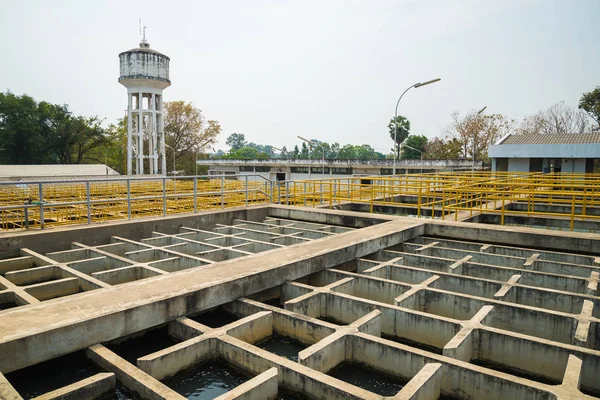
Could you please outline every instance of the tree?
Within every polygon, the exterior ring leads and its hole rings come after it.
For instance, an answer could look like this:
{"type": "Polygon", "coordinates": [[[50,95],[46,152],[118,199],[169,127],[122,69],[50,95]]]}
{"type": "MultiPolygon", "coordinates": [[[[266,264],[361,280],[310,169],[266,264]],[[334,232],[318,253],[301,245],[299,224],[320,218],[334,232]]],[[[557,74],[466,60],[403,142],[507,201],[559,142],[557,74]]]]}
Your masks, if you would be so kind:
{"type": "Polygon", "coordinates": [[[407,138],[410,133],[410,121],[406,118],[402,116],[397,116],[395,125],[394,118],[391,119],[388,127],[391,139],[393,140],[396,138],[395,146],[393,151],[395,151],[398,158],[400,154],[400,144],[407,138]],[[397,136],[396,133],[396,123],[397,125],[397,136]]]}
{"type": "Polygon", "coordinates": [[[458,160],[462,158],[462,143],[456,138],[451,138],[445,139],[437,137],[428,142],[426,146],[425,145],[424,159],[445,160],[458,160]]]}
{"type": "Polygon", "coordinates": [[[333,159],[339,158],[339,156],[338,154],[340,150],[340,144],[336,142],[331,144],[329,153],[326,158],[333,159]]]}
{"type": "Polygon", "coordinates": [[[591,129],[588,116],[585,111],[575,109],[566,105],[564,102],[558,102],[547,109],[541,111],[534,115],[525,117],[517,129],[517,133],[522,134],[560,134],[583,133],[590,131],[591,129]]]}
{"type": "Polygon", "coordinates": [[[456,139],[455,145],[459,143],[461,147],[460,158],[473,158],[477,161],[483,161],[484,163],[488,161],[487,152],[488,145],[495,143],[501,137],[514,131],[514,121],[508,119],[500,114],[482,115],[473,110],[461,117],[457,112],[452,114],[453,123],[448,130],[449,136],[456,139]]]}
{"type": "Polygon", "coordinates": [[[309,151],[305,141],[302,144],[302,149],[299,155],[300,158],[303,159],[308,159],[309,157],[309,151]]]}
{"type": "Polygon", "coordinates": [[[422,135],[411,135],[405,140],[404,144],[411,147],[421,151],[422,153],[418,151],[412,149],[405,146],[402,146],[401,158],[406,159],[420,159],[422,154],[424,155],[425,149],[427,145],[428,141],[426,137],[422,135]]]}
{"type": "Polygon", "coordinates": [[[241,148],[236,150],[232,149],[230,151],[227,157],[227,158],[238,159],[257,159],[259,154],[259,152],[256,148],[245,146],[241,148]]]}
{"type": "Polygon", "coordinates": [[[590,117],[596,122],[596,129],[600,129],[600,85],[593,90],[589,92],[583,94],[580,100],[578,108],[587,112],[590,117]]]}
{"type": "Polygon", "coordinates": [[[238,150],[247,145],[244,134],[234,133],[233,132],[226,140],[226,144],[233,150],[238,150]]]}
{"type": "Polygon", "coordinates": [[[349,145],[345,145],[339,150],[338,157],[340,159],[356,159],[356,153],[355,149],[353,145],[347,144],[349,145]]]}
{"type": "Polygon", "coordinates": [[[290,156],[290,155],[285,145],[281,149],[280,153],[280,157],[283,158],[289,158],[290,156]]]}
{"type": "MultiPolygon", "coordinates": [[[[175,160],[181,159],[180,165],[185,174],[195,174],[195,162],[196,154],[203,153],[217,142],[217,136],[221,133],[221,128],[218,122],[213,120],[206,122],[205,118],[201,110],[194,107],[192,103],[187,103],[183,101],[164,102],[165,142],[175,149],[175,160]]],[[[173,152],[167,151],[167,165],[171,165],[173,161],[173,152]]]]}
{"type": "Polygon", "coordinates": [[[31,97],[26,95],[18,96],[9,92],[0,94],[0,163],[7,164],[83,163],[92,161],[90,158],[98,148],[108,144],[108,138],[106,130],[100,125],[102,121],[95,117],[77,117],[73,116],[67,105],[55,105],[43,101],[38,103],[31,97]]]}
{"type": "Polygon", "coordinates": [[[294,148],[292,155],[292,158],[295,159],[299,157],[300,153],[300,152],[297,145],[295,145],[294,148]]]}
{"type": "Polygon", "coordinates": [[[354,150],[356,158],[362,160],[366,160],[375,158],[374,157],[374,150],[371,146],[367,144],[365,144],[358,146],[354,146],[354,150]]]}

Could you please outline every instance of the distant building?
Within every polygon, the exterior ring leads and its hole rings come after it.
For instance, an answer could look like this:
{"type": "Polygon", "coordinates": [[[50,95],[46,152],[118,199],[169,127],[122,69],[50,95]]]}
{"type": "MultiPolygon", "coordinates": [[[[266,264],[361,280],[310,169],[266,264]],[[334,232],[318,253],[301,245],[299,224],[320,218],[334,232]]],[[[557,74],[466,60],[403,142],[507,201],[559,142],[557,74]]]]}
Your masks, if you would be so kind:
{"type": "Polygon", "coordinates": [[[0,181],[46,180],[101,178],[109,176],[114,177],[120,173],[104,164],[50,164],[48,165],[0,165],[0,181]]]}
{"type": "MultiPolygon", "coordinates": [[[[206,159],[197,161],[198,165],[209,165],[208,175],[253,175],[249,180],[260,180],[260,177],[272,180],[291,180],[314,179],[322,177],[329,178],[343,178],[351,176],[370,175],[391,175],[393,171],[393,160],[329,160],[307,159],[234,160],[228,159],[206,159]]],[[[409,160],[401,159],[396,162],[396,174],[428,173],[439,171],[470,170],[473,162],[465,160],[454,161],[450,160],[422,160],[409,160]]],[[[475,168],[481,170],[482,162],[477,162],[475,168]]]]}
{"type": "Polygon", "coordinates": [[[492,171],[527,172],[555,172],[592,173],[594,168],[594,161],[600,158],[600,133],[587,133],[585,134],[534,134],[520,135],[510,134],[503,137],[494,145],[489,146],[488,155],[492,160],[492,171]]]}

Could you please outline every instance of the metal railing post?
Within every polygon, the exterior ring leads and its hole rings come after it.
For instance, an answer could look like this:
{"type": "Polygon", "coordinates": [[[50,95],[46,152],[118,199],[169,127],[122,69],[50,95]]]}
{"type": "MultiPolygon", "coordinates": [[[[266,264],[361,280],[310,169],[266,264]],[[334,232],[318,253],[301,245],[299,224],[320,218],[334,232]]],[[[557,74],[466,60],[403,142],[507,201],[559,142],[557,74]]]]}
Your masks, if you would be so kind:
{"type": "Polygon", "coordinates": [[[575,194],[573,194],[572,199],[571,209],[570,224],[570,231],[573,231],[574,229],[575,210],[575,194]]]}
{"type": "Polygon", "coordinates": [[[223,174],[221,177],[221,208],[224,209],[224,183],[225,179],[223,174]]]}
{"type": "Polygon", "coordinates": [[[43,184],[39,182],[38,194],[39,198],[40,210],[40,228],[44,230],[44,217],[43,198],[43,184]]]}
{"type": "Polygon", "coordinates": [[[163,183],[163,216],[166,216],[167,214],[167,205],[166,186],[166,178],[164,178],[162,179],[163,183]]]}
{"type": "Polygon", "coordinates": [[[86,195],[87,215],[87,223],[90,224],[91,224],[91,209],[90,186],[90,182],[88,181],[86,181],[86,195]]]}
{"type": "Polygon", "coordinates": [[[277,184],[278,201],[277,204],[281,204],[281,186],[278,181],[277,184]]]}
{"type": "Polygon", "coordinates": [[[245,179],[245,205],[248,206],[248,177],[246,174],[245,179]]]}
{"type": "Polygon", "coordinates": [[[285,204],[288,205],[289,205],[289,181],[285,181],[285,196],[286,200],[285,204]]]}
{"type": "Polygon", "coordinates": [[[304,182],[304,201],[303,205],[306,206],[306,201],[307,191],[306,182],[304,182]]]}
{"type": "Polygon", "coordinates": [[[445,189],[443,186],[442,191],[442,220],[445,220],[445,189]]]}
{"type": "Polygon", "coordinates": [[[197,176],[195,176],[193,180],[193,201],[194,203],[193,208],[193,212],[196,213],[197,213],[197,176]]]}
{"type": "Polygon", "coordinates": [[[127,179],[126,183],[127,185],[127,218],[130,219],[131,219],[131,184],[130,179],[127,179]]]}

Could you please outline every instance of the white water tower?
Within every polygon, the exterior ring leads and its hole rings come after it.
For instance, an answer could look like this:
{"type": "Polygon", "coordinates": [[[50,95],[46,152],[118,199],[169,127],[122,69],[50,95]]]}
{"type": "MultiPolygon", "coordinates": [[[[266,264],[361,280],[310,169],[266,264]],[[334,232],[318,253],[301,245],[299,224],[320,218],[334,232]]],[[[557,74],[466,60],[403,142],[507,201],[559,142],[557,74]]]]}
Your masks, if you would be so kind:
{"type": "Polygon", "coordinates": [[[166,175],[165,143],[163,113],[163,90],[171,84],[169,78],[169,57],[151,49],[145,37],[145,26],[144,35],[139,47],[120,53],[120,73],[119,82],[128,89],[128,130],[127,153],[127,174],[132,176],[132,167],[135,159],[135,174],[144,175],[144,160],[148,159],[148,173],[166,175]]]}

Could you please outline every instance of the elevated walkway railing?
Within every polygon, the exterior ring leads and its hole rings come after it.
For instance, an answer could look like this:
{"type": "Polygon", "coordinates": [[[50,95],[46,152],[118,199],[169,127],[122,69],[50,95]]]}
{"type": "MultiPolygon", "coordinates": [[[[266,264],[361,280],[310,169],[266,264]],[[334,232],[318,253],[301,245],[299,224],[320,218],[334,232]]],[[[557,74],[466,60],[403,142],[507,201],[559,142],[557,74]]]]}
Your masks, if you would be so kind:
{"type": "Polygon", "coordinates": [[[259,175],[240,175],[165,177],[156,176],[107,178],[97,179],[0,182],[0,230],[9,231],[91,223],[151,216],[160,216],[245,205],[268,203],[315,207],[349,208],[351,204],[362,205],[362,210],[376,212],[383,207],[396,208],[399,214],[457,220],[483,213],[500,215],[500,224],[504,224],[507,216],[536,216],[568,219],[570,230],[574,229],[576,221],[589,221],[600,224],[600,174],[558,174],[490,172],[441,173],[388,176],[361,176],[293,181],[272,181],[259,175]]]}

